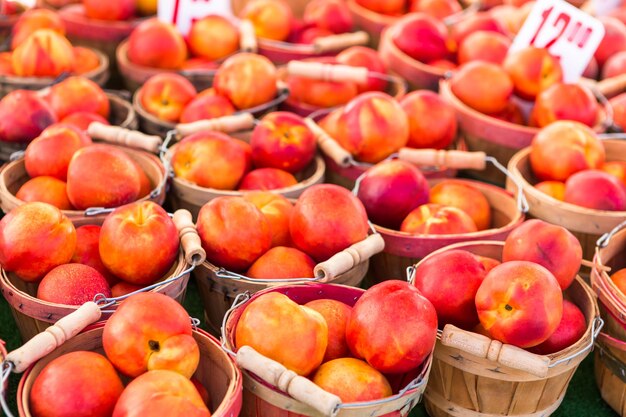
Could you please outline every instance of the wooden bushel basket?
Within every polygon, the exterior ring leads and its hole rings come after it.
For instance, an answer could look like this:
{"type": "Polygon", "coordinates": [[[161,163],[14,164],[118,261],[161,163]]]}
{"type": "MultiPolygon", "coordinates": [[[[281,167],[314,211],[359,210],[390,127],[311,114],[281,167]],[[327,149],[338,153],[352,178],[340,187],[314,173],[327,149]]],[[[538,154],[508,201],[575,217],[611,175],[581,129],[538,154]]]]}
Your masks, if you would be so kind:
{"type": "Polygon", "coordinates": [[[241,347],[235,355],[235,328],[246,306],[257,297],[268,292],[280,292],[300,304],[323,298],[337,300],[353,306],[364,292],[362,289],[332,284],[302,284],[270,288],[254,295],[243,304],[239,298],[224,320],[221,336],[226,348],[236,357],[237,363],[243,370],[244,387],[242,417],[332,417],[394,416],[406,417],[411,409],[420,401],[429,377],[432,353],[420,367],[391,381],[394,396],[376,401],[353,403],[341,403],[339,398],[323,390],[306,378],[297,376],[291,380],[281,379],[288,373],[273,372],[275,380],[269,378],[270,369],[287,371],[282,365],[259,354],[248,346],[241,347]],[[286,388],[282,390],[276,387],[279,385],[286,388]]]}
{"type": "Polygon", "coordinates": [[[224,316],[238,296],[243,293],[255,293],[271,287],[307,282],[320,282],[347,285],[353,287],[358,287],[367,273],[369,265],[369,258],[383,249],[384,243],[379,234],[374,234],[340,252],[324,262],[317,264],[314,270],[316,278],[290,279],[254,279],[228,271],[207,261],[202,264],[193,272],[204,308],[209,330],[215,334],[219,334],[224,316]]]}
{"type": "Polygon", "coordinates": [[[606,234],[599,240],[590,277],[593,288],[598,297],[601,314],[606,323],[596,342],[597,348],[594,359],[595,374],[596,382],[602,397],[616,413],[622,416],[626,416],[626,404],[624,400],[626,393],[626,297],[610,279],[608,269],[613,273],[626,267],[626,223],[623,222],[610,232],[606,234]]]}
{"type": "MultiPolygon", "coordinates": [[[[452,92],[448,80],[440,80],[440,95],[455,108],[459,125],[459,131],[464,139],[469,151],[482,151],[497,158],[501,163],[506,165],[517,152],[531,145],[532,139],[539,132],[539,128],[524,126],[498,119],[479,112],[462,103],[452,92]]],[[[484,171],[472,171],[468,172],[472,177],[500,185],[504,185],[505,179],[501,172],[493,169],[488,169],[484,171]]],[[[605,131],[608,127],[607,123],[613,122],[606,117],[608,102],[598,112],[598,122],[594,128],[597,133],[605,131]]],[[[602,92],[604,87],[598,84],[598,90],[602,92]]]]}
{"type": "MultiPolygon", "coordinates": [[[[45,77],[23,77],[12,75],[0,75],[0,98],[12,91],[20,89],[31,90],[39,90],[48,87],[56,82],[57,78],[45,77]]],[[[98,56],[100,64],[96,69],[80,75],[91,80],[103,87],[108,80],[109,76],[109,61],[108,57],[97,49],[89,48],[98,56]]]]}
{"type": "MultiPolygon", "coordinates": [[[[603,323],[592,290],[578,276],[565,292],[565,297],[578,306],[586,317],[587,327],[582,338],[570,347],[550,355],[537,355],[511,345],[504,344],[479,334],[462,330],[447,324],[439,336],[434,353],[433,366],[429,384],[424,395],[426,409],[431,417],[457,417],[461,416],[490,417],[498,415],[532,417],[549,416],[556,410],[564,398],[567,387],[578,366],[590,352],[603,323]]],[[[503,242],[479,241],[451,245],[430,255],[453,249],[463,249],[478,255],[501,259],[503,242]]]]}
{"type": "MultiPolygon", "coordinates": [[[[38,283],[33,282],[24,282],[16,274],[0,268],[0,291],[11,307],[11,311],[23,340],[27,341],[47,328],[53,323],[77,310],[80,306],[66,305],[49,302],[36,298],[38,283]]],[[[204,252],[189,212],[177,211],[173,218],[178,230],[181,241],[181,245],[178,256],[170,269],[159,282],[169,281],[162,285],[158,285],[150,291],[157,292],[169,296],[182,304],[191,270],[195,267],[204,262],[204,252]]],[[[98,218],[73,220],[75,227],[90,224],[101,225],[105,218],[98,218]]],[[[109,302],[116,301],[109,306],[105,314],[107,318],[125,297],[118,299],[108,299],[103,301],[109,302]]]]}
{"type": "MultiPolygon", "coordinates": [[[[529,214],[533,217],[565,227],[577,237],[583,247],[583,259],[593,259],[595,252],[596,242],[601,235],[610,231],[626,218],[626,211],[609,211],[590,209],[557,200],[538,190],[533,186],[538,182],[532,173],[529,161],[530,147],[521,150],[511,158],[508,168],[516,182],[520,184],[527,199],[530,207],[529,214]]],[[[604,140],[603,143],[605,148],[608,161],[626,161],[626,142],[618,140],[604,140]]],[[[514,192],[518,189],[513,181],[507,180],[507,189],[514,192]]]]}
{"type": "MultiPolygon", "coordinates": [[[[385,250],[371,258],[371,277],[376,282],[388,279],[394,279],[404,275],[406,269],[431,253],[451,244],[470,241],[504,241],[510,232],[520,225],[525,218],[526,205],[521,194],[516,198],[510,193],[500,187],[476,181],[463,179],[454,179],[454,181],[471,186],[480,191],[486,198],[491,208],[492,221],[489,229],[469,233],[433,235],[426,234],[416,235],[375,225],[375,229],[385,240],[385,250]]],[[[478,168],[481,158],[485,166],[485,155],[480,153],[459,153],[465,158],[476,158],[477,163],[473,165],[478,168]]],[[[428,182],[431,187],[445,179],[429,179],[428,182]]],[[[458,167],[468,166],[466,162],[459,161],[458,167]]],[[[454,164],[454,153],[449,160],[454,164]]]]}
{"type": "MultiPolygon", "coordinates": [[[[110,108],[109,122],[113,125],[135,130],[138,126],[138,123],[135,111],[130,103],[114,94],[106,93],[109,100],[110,108]]],[[[24,150],[28,144],[19,142],[19,143],[0,141],[0,162],[5,161],[9,161],[12,154],[18,151],[24,150]]]]}

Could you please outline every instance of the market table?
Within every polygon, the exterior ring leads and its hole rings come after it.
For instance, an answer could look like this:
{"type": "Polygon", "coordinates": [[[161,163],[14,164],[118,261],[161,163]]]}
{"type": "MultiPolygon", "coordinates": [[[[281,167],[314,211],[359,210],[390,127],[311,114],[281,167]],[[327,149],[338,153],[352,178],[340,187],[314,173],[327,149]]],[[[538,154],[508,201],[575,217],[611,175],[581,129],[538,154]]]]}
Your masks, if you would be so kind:
{"type": "MultiPolygon", "coordinates": [[[[558,417],[610,417],[617,416],[601,398],[595,383],[593,371],[593,353],[580,365],[569,386],[564,402],[553,416],[558,417]]],[[[21,342],[18,331],[11,314],[9,306],[5,299],[0,296],[0,339],[5,340],[7,344],[7,350],[10,351],[20,346],[21,342]]],[[[191,279],[186,295],[184,306],[192,317],[203,318],[203,311],[195,282],[191,279]]],[[[15,399],[19,376],[13,376],[10,383],[10,404],[15,408],[15,399]]],[[[410,412],[410,417],[426,417],[427,415],[422,404],[410,412]]],[[[201,327],[207,329],[203,321],[202,321],[201,327]]]]}

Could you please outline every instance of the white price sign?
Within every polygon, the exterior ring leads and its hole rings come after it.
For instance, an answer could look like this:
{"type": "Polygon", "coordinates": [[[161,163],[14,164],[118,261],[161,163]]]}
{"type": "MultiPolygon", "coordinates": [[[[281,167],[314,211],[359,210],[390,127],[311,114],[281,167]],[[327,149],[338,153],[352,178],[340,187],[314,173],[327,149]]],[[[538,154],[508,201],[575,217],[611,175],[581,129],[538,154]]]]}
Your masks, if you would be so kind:
{"type": "Polygon", "coordinates": [[[604,26],[600,21],[563,0],[538,0],[510,48],[509,53],[531,46],[547,49],[554,56],[560,59],[565,83],[577,83],[589,63],[605,34],[604,26]]]}
{"type": "Polygon", "coordinates": [[[158,10],[157,15],[160,20],[174,24],[185,37],[187,35],[193,22],[206,16],[215,14],[225,16],[232,16],[231,0],[158,0],[158,10]]]}

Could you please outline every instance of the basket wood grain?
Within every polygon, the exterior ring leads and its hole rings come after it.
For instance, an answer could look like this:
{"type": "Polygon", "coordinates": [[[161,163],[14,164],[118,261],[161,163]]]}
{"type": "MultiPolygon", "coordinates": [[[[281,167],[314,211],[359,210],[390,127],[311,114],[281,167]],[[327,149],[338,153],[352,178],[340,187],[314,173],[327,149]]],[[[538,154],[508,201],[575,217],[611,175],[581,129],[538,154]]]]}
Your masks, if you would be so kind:
{"type": "MultiPolygon", "coordinates": [[[[454,181],[468,185],[480,191],[490,204],[492,220],[490,229],[470,233],[441,235],[415,235],[375,225],[375,230],[382,235],[385,241],[385,247],[384,251],[372,257],[370,275],[374,282],[379,282],[389,279],[396,279],[404,277],[408,267],[415,264],[432,252],[454,243],[485,240],[498,241],[504,241],[510,232],[520,225],[524,220],[525,216],[518,207],[515,199],[510,193],[503,189],[492,185],[476,181],[463,179],[454,179],[454,181]]],[[[431,187],[445,180],[443,179],[430,179],[428,182],[431,187]]]]}
{"type": "MultiPolygon", "coordinates": [[[[16,193],[22,185],[30,179],[26,171],[24,158],[19,159],[8,163],[0,170],[0,208],[6,213],[18,206],[25,203],[16,197],[16,193]]],[[[159,186],[165,178],[166,174],[165,169],[159,158],[147,152],[120,146],[112,145],[108,146],[115,146],[122,150],[136,162],[143,170],[150,181],[152,190],[159,186]]],[[[154,197],[148,195],[141,198],[137,201],[151,200],[162,206],[165,200],[165,191],[161,190],[159,194],[154,197]]],[[[84,210],[63,210],[63,213],[71,219],[85,219],[84,210]]]]}
{"type": "MultiPolygon", "coordinates": [[[[213,417],[231,417],[239,415],[242,403],[242,378],[241,373],[230,358],[221,348],[220,342],[202,330],[194,329],[192,334],[200,349],[200,362],[194,375],[208,391],[211,403],[209,407],[213,417]]],[[[17,400],[20,417],[31,417],[29,402],[29,396],[35,380],[45,366],[53,360],[64,354],[77,351],[94,351],[103,355],[102,338],[104,322],[99,322],[85,330],[59,347],[32,366],[22,377],[18,389],[17,400]]]]}
{"type": "MultiPolygon", "coordinates": [[[[564,398],[567,387],[580,362],[589,354],[594,340],[594,324],[600,314],[593,293],[580,277],[576,277],[573,283],[565,292],[565,296],[580,308],[587,320],[587,328],[582,338],[571,346],[561,351],[547,356],[550,360],[547,377],[541,378],[527,372],[509,367],[488,359],[479,357],[449,346],[444,346],[439,339],[435,348],[433,365],[429,382],[424,397],[427,411],[431,417],[455,417],[459,416],[490,417],[497,415],[516,416],[548,416],[556,410],[564,398]],[[562,362],[558,361],[571,358],[562,362]]],[[[431,256],[446,250],[463,249],[479,255],[500,259],[504,242],[479,241],[455,244],[435,252],[431,256]]]]}
{"type": "MultiPolygon", "coordinates": [[[[509,162],[508,169],[512,175],[521,185],[530,207],[529,214],[533,217],[565,227],[577,237],[583,247],[583,259],[592,259],[595,253],[596,242],[601,235],[613,229],[626,218],[626,211],[609,211],[590,209],[557,200],[538,190],[534,186],[538,181],[532,173],[529,160],[530,148],[524,148],[516,153],[509,162]]],[[[606,151],[607,161],[626,161],[626,143],[618,140],[605,140],[603,143],[606,151]]],[[[516,192],[517,188],[512,180],[507,180],[506,188],[512,192],[516,192]]]]}
{"type": "MultiPolygon", "coordinates": [[[[53,85],[58,78],[46,77],[22,77],[14,75],[4,75],[0,74],[0,98],[12,91],[20,89],[29,90],[40,90],[53,85]]],[[[97,49],[89,48],[99,57],[99,66],[91,71],[80,75],[91,80],[103,88],[109,78],[109,60],[107,56],[97,49]]]]}

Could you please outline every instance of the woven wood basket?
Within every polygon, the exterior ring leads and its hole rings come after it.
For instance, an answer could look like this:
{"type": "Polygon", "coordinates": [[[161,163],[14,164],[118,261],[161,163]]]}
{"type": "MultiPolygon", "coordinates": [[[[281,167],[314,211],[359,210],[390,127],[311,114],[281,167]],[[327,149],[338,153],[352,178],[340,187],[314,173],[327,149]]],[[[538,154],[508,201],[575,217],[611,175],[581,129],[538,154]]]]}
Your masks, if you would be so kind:
{"type": "MultiPolygon", "coordinates": [[[[307,380],[310,395],[308,404],[298,400],[281,391],[274,385],[262,379],[250,369],[249,361],[243,361],[240,354],[231,353],[237,356],[237,362],[243,368],[244,386],[242,417],[331,417],[361,417],[365,416],[406,417],[411,409],[420,401],[429,378],[431,355],[427,358],[420,368],[390,380],[395,395],[379,401],[340,404],[333,410],[322,413],[320,404],[325,403],[329,394],[307,380]]],[[[279,292],[286,295],[299,304],[303,304],[318,299],[334,299],[353,306],[365,290],[334,284],[302,284],[269,288],[256,294],[244,303],[236,303],[226,317],[222,331],[222,338],[228,350],[233,352],[235,344],[235,328],[240,317],[246,306],[257,297],[268,292],[279,292]]],[[[261,363],[269,362],[283,367],[277,363],[257,354],[261,363]]],[[[257,365],[261,370],[265,367],[257,365]]]]}
{"type": "MultiPolygon", "coordinates": [[[[233,417],[239,415],[242,403],[242,376],[234,362],[221,348],[219,341],[200,329],[193,329],[193,336],[199,346],[200,352],[200,360],[198,368],[194,375],[208,391],[211,402],[209,408],[213,417],[233,417]]],[[[64,354],[76,351],[94,351],[103,355],[102,338],[104,322],[98,322],[72,338],[38,361],[25,372],[20,381],[17,397],[19,417],[31,417],[29,402],[29,395],[35,380],[45,366],[54,359],[64,354]]]]}
{"type": "Polygon", "coordinates": [[[594,259],[594,266],[591,272],[591,281],[593,288],[599,299],[600,312],[606,324],[596,343],[597,348],[594,360],[596,382],[603,398],[619,415],[626,417],[626,297],[611,280],[609,275],[621,269],[626,267],[626,224],[622,223],[609,233],[605,234],[599,242],[594,259]]]}
{"type": "MultiPolygon", "coordinates": [[[[497,415],[533,417],[549,416],[557,409],[563,399],[569,383],[580,362],[590,353],[596,336],[602,325],[594,294],[581,278],[577,277],[564,295],[579,307],[585,316],[588,328],[582,338],[571,346],[559,352],[545,356],[537,355],[518,348],[495,341],[481,335],[461,330],[447,324],[436,344],[430,382],[424,395],[426,409],[431,417],[455,416],[492,417],[497,415]]],[[[500,259],[504,242],[479,241],[451,245],[431,255],[452,249],[463,249],[479,255],[500,259]]]]}
{"type": "MultiPolygon", "coordinates": [[[[596,242],[601,235],[610,231],[626,218],[626,211],[609,211],[589,209],[557,200],[538,190],[532,186],[538,182],[532,173],[529,161],[530,148],[524,148],[518,152],[511,158],[508,168],[512,176],[522,187],[530,208],[529,214],[533,217],[565,227],[578,238],[582,246],[584,259],[593,259],[595,252],[596,242]]],[[[626,161],[626,142],[618,140],[603,140],[608,161],[626,161]]],[[[513,181],[508,180],[506,188],[514,193],[518,188],[513,181]]]]}

